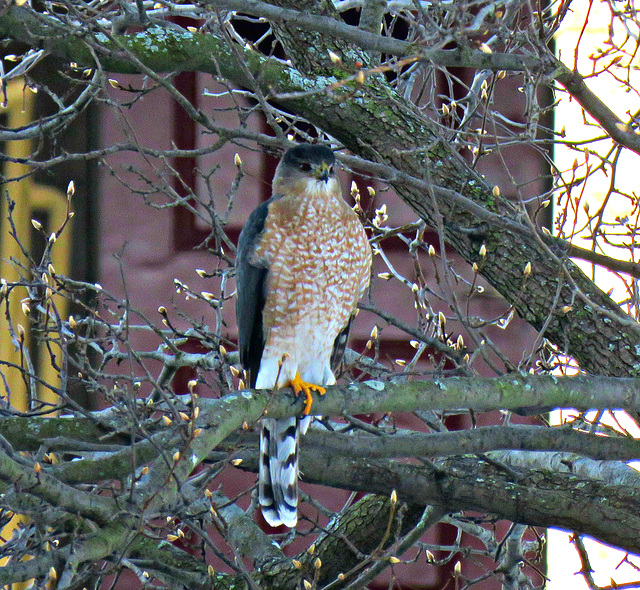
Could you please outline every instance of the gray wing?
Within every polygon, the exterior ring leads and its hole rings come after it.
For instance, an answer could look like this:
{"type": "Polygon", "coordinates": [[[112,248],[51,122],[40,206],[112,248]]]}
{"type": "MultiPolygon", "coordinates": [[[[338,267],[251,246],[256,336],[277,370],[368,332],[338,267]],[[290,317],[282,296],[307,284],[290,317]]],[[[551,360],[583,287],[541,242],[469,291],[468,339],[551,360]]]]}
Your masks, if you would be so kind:
{"type": "Polygon", "coordinates": [[[268,272],[268,267],[253,265],[252,260],[265,224],[271,199],[255,209],[249,217],[239,236],[236,263],[237,291],[236,312],[239,335],[239,348],[240,358],[243,368],[249,372],[250,379],[249,386],[254,387],[264,347],[263,320],[262,314],[266,298],[266,280],[268,272]]]}

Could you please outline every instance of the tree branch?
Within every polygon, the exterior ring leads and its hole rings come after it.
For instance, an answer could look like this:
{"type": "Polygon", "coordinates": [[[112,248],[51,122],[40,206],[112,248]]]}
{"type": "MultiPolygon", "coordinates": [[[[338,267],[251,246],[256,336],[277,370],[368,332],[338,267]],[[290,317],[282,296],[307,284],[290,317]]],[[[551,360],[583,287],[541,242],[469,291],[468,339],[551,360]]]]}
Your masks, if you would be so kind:
{"type": "Polygon", "coordinates": [[[420,505],[427,503],[444,507],[447,511],[464,510],[476,510],[492,513],[514,522],[536,526],[557,527],[588,534],[604,542],[636,553],[640,551],[640,543],[637,533],[640,522],[637,487],[612,486],[602,482],[586,480],[571,474],[513,468],[518,478],[514,482],[509,473],[477,459],[468,457],[454,457],[438,462],[434,468],[402,464],[380,460],[359,460],[342,457],[316,449],[303,448],[301,468],[305,475],[305,481],[388,496],[394,488],[402,500],[420,505]]]}
{"type": "Polygon", "coordinates": [[[578,258],[592,263],[615,272],[619,272],[627,274],[632,277],[636,278],[640,278],[640,263],[628,261],[620,260],[589,250],[570,244],[568,248],[568,252],[571,257],[578,258]]]}
{"type": "Polygon", "coordinates": [[[508,449],[528,451],[559,451],[576,454],[599,460],[632,460],[640,457],[640,441],[629,437],[619,437],[601,436],[575,430],[570,427],[512,426],[489,426],[472,429],[429,434],[421,433],[374,436],[358,432],[353,435],[311,430],[306,439],[312,445],[340,455],[356,457],[379,458],[434,456],[439,457],[472,453],[481,453],[501,449],[508,449]]]}

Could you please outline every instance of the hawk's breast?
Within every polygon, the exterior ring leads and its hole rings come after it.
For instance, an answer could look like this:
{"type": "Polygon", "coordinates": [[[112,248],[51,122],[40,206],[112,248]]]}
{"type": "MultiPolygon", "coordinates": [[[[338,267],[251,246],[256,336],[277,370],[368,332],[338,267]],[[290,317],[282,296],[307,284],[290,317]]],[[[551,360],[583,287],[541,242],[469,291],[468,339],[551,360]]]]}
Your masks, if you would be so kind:
{"type": "Polygon", "coordinates": [[[294,354],[301,347],[316,358],[329,356],[335,339],[348,320],[368,284],[371,262],[371,252],[365,232],[357,216],[338,194],[325,188],[325,183],[313,183],[317,188],[301,197],[283,197],[271,203],[265,224],[265,228],[256,251],[256,259],[265,262],[268,267],[266,299],[263,315],[263,324],[265,335],[265,353],[294,354]]]}

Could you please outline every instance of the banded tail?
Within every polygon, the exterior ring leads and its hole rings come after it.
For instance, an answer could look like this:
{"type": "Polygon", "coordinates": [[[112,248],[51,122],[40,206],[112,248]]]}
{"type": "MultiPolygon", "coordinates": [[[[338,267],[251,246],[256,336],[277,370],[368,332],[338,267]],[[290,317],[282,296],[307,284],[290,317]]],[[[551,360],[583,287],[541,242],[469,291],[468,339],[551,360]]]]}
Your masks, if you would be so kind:
{"type": "Polygon", "coordinates": [[[265,520],[273,527],[284,525],[290,528],[295,528],[297,520],[298,493],[297,489],[298,471],[298,442],[300,434],[304,434],[308,427],[311,417],[301,418],[291,418],[277,419],[263,418],[261,423],[259,475],[258,479],[259,491],[259,503],[265,520]]]}

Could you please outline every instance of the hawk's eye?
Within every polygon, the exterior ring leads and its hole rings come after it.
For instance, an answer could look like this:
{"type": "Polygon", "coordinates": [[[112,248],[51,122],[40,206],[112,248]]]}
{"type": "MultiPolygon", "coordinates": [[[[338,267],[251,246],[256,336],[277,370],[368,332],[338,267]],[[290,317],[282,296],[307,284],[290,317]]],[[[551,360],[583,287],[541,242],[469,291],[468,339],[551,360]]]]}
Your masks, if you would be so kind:
{"type": "Polygon", "coordinates": [[[300,163],[299,169],[304,172],[310,172],[311,170],[311,165],[308,163],[302,163],[301,165],[300,163]]]}

